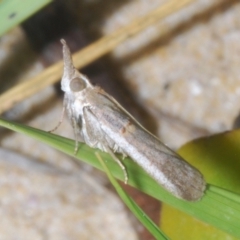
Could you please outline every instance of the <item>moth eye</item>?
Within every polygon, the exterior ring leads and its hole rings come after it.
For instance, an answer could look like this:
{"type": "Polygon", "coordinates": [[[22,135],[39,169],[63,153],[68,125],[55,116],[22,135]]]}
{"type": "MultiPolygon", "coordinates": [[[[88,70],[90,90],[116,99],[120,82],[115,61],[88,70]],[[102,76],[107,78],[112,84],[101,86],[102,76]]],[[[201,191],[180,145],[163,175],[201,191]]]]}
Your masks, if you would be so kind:
{"type": "Polygon", "coordinates": [[[84,89],[86,86],[85,82],[81,79],[77,77],[73,79],[72,79],[70,83],[70,87],[71,91],[76,92],[78,92],[84,89]]]}

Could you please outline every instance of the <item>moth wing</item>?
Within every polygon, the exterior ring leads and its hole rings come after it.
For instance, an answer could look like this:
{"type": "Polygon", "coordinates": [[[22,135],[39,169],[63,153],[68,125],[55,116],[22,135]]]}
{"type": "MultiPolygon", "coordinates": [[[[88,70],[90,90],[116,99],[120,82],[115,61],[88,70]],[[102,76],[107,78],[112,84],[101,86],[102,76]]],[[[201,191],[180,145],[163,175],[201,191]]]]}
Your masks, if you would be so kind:
{"type": "Polygon", "coordinates": [[[92,111],[90,107],[84,107],[83,110],[83,117],[84,121],[83,125],[84,137],[86,144],[87,144],[92,147],[98,148],[103,151],[107,152],[108,150],[108,146],[113,149],[114,142],[106,134],[102,129],[101,122],[97,117],[92,111]]]}
{"type": "MultiPolygon", "coordinates": [[[[93,146],[91,147],[96,147],[104,151],[109,153],[115,161],[116,161],[123,171],[125,180],[125,183],[127,183],[128,179],[127,173],[125,167],[115,154],[116,146],[115,142],[110,138],[106,134],[103,130],[102,132],[101,124],[88,106],[83,109],[83,117],[85,124],[84,122],[85,127],[84,127],[87,136],[85,139],[85,142],[87,137],[88,140],[88,145],[93,146]]],[[[124,154],[126,153],[122,152],[120,152],[124,154]]]]}
{"type": "Polygon", "coordinates": [[[96,116],[104,134],[114,141],[120,148],[138,164],[162,186],[174,195],[179,198],[191,201],[199,200],[202,196],[205,189],[205,182],[201,173],[178,155],[166,146],[159,140],[142,127],[135,119],[114,100],[107,95],[100,95],[99,98],[105,98],[104,104],[101,108],[95,108],[91,109],[92,114],[96,116]]]}

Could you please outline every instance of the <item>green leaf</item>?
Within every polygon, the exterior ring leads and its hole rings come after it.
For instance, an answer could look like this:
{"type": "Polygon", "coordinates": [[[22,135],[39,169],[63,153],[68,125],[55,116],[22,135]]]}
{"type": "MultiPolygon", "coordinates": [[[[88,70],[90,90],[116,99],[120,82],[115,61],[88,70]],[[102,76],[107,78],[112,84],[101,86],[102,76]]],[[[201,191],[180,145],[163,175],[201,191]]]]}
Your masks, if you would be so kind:
{"type": "Polygon", "coordinates": [[[96,153],[96,155],[100,162],[103,168],[107,174],[109,179],[114,187],[121,198],[131,211],[137,218],[148,230],[156,239],[160,240],[164,240],[168,239],[167,237],[145,213],[145,212],[141,210],[139,206],[137,205],[133,199],[129,197],[121,187],[119,184],[112,175],[111,172],[98,153],[96,153]]]}
{"type": "Polygon", "coordinates": [[[165,204],[162,205],[161,218],[161,228],[173,239],[207,239],[211,240],[220,239],[227,239],[232,240],[239,239],[239,234],[238,232],[240,219],[237,216],[239,205],[239,195],[235,194],[236,193],[240,194],[240,176],[239,172],[240,166],[240,150],[239,146],[240,138],[240,130],[234,130],[194,140],[181,147],[178,151],[182,157],[186,159],[204,174],[205,181],[214,185],[209,185],[210,189],[206,192],[207,196],[203,200],[207,199],[206,206],[202,209],[209,212],[210,222],[213,226],[210,226],[196,220],[185,213],[179,211],[165,204]],[[221,225],[226,222],[225,228],[230,228],[224,232],[219,229],[225,229],[220,227],[217,230],[215,226],[221,225]],[[232,218],[231,221],[226,221],[227,217],[232,218]],[[237,209],[235,213],[231,212],[235,209],[237,209]],[[187,226],[193,226],[190,230],[187,226]],[[179,232],[181,232],[181,238],[179,238],[179,232]],[[236,232],[231,230],[235,228],[236,232]],[[172,229],[178,229],[173,232],[172,229]],[[222,190],[224,189],[228,189],[228,191],[222,190]],[[220,209],[224,207],[224,211],[220,209]],[[233,195],[230,191],[234,192],[233,195]]]}
{"type": "MultiPolygon", "coordinates": [[[[230,192],[208,184],[204,197],[199,202],[188,202],[176,198],[162,188],[147,174],[136,164],[128,158],[124,160],[124,164],[126,167],[129,179],[128,184],[133,186],[154,197],[175,207],[176,208],[220,229],[240,238],[240,196],[230,192]]],[[[23,125],[0,119],[0,125],[10,129],[24,134],[41,141],[57,149],[70,155],[74,156],[74,151],[75,141],[65,138],[23,125]]],[[[96,157],[95,152],[99,152],[101,156],[107,163],[112,175],[117,178],[123,180],[124,176],[122,170],[114,160],[107,154],[89,147],[84,144],[80,144],[79,150],[76,157],[102,170],[102,166],[101,165],[96,157]]]]}
{"type": "Polygon", "coordinates": [[[0,0],[0,36],[12,28],[16,26],[26,19],[32,15],[40,9],[52,1],[53,0],[39,0],[35,1],[31,0],[23,0],[25,1],[19,0],[0,0]]]}

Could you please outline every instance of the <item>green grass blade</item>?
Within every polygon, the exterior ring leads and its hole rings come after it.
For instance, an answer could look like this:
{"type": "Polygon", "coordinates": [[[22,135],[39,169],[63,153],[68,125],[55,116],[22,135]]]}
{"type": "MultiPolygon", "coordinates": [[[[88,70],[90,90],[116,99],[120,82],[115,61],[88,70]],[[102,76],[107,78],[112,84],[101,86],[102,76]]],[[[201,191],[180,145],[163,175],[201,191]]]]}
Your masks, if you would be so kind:
{"type": "MultiPolygon", "coordinates": [[[[154,197],[173,206],[178,209],[191,215],[204,222],[212,225],[235,236],[240,238],[240,196],[225,190],[209,185],[202,200],[194,203],[184,201],[176,198],[167,192],[162,188],[136,164],[128,158],[123,162],[126,167],[129,179],[128,184],[133,186],[154,197]]],[[[26,135],[43,142],[57,149],[70,155],[74,156],[74,149],[75,141],[65,138],[23,125],[0,119],[0,125],[7,128],[26,135]]],[[[80,144],[79,150],[76,157],[102,170],[102,166],[101,165],[96,157],[95,152],[99,152],[102,158],[106,161],[112,175],[117,178],[123,180],[124,178],[123,172],[116,162],[112,160],[110,156],[95,149],[90,148],[84,144],[80,144]]]]}
{"type": "Polygon", "coordinates": [[[97,152],[96,155],[100,162],[109,179],[114,187],[121,198],[131,211],[136,217],[148,230],[156,239],[160,240],[164,240],[169,239],[165,235],[147,215],[142,210],[134,201],[131,197],[129,197],[121,187],[119,184],[112,175],[111,172],[106,165],[103,160],[97,152]]]}
{"type": "Polygon", "coordinates": [[[12,28],[16,26],[26,19],[32,15],[40,9],[52,1],[53,0],[39,0],[35,1],[31,0],[23,0],[25,1],[19,0],[4,0],[0,1],[0,36],[12,28]]]}

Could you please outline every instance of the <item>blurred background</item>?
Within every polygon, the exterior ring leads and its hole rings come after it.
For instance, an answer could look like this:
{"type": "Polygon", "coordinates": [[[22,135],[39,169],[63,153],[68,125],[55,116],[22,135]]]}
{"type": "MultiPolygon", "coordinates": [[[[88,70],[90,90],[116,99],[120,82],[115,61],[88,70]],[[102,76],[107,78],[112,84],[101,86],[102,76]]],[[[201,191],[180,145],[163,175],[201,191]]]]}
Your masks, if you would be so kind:
{"type": "MultiPolygon", "coordinates": [[[[188,4],[159,20],[136,35],[132,35],[101,57],[82,68],[81,72],[88,76],[94,85],[99,85],[114,97],[143,125],[170,147],[176,150],[190,140],[239,127],[240,99],[240,2],[235,0],[202,0],[192,1],[188,4]]],[[[0,128],[0,214],[0,239],[153,239],[132,216],[114,193],[104,174],[32,139],[0,128]]],[[[65,38],[73,54],[105,36],[109,36],[119,29],[126,27],[139,18],[143,18],[168,1],[158,0],[104,0],[38,1],[38,7],[27,1],[2,0],[0,4],[0,106],[2,117],[29,125],[47,131],[52,129],[58,122],[61,116],[63,94],[58,83],[52,84],[26,97],[18,97],[19,101],[7,94],[11,89],[33,79],[45,69],[62,60],[62,47],[59,40],[65,38]],[[14,102],[8,106],[3,97],[7,96],[14,102]]],[[[155,221],[159,222],[160,205],[157,201],[128,186],[123,186],[155,221]]],[[[56,133],[73,139],[73,131],[67,118],[56,133]]],[[[29,89],[22,89],[23,96],[29,89]]]]}

